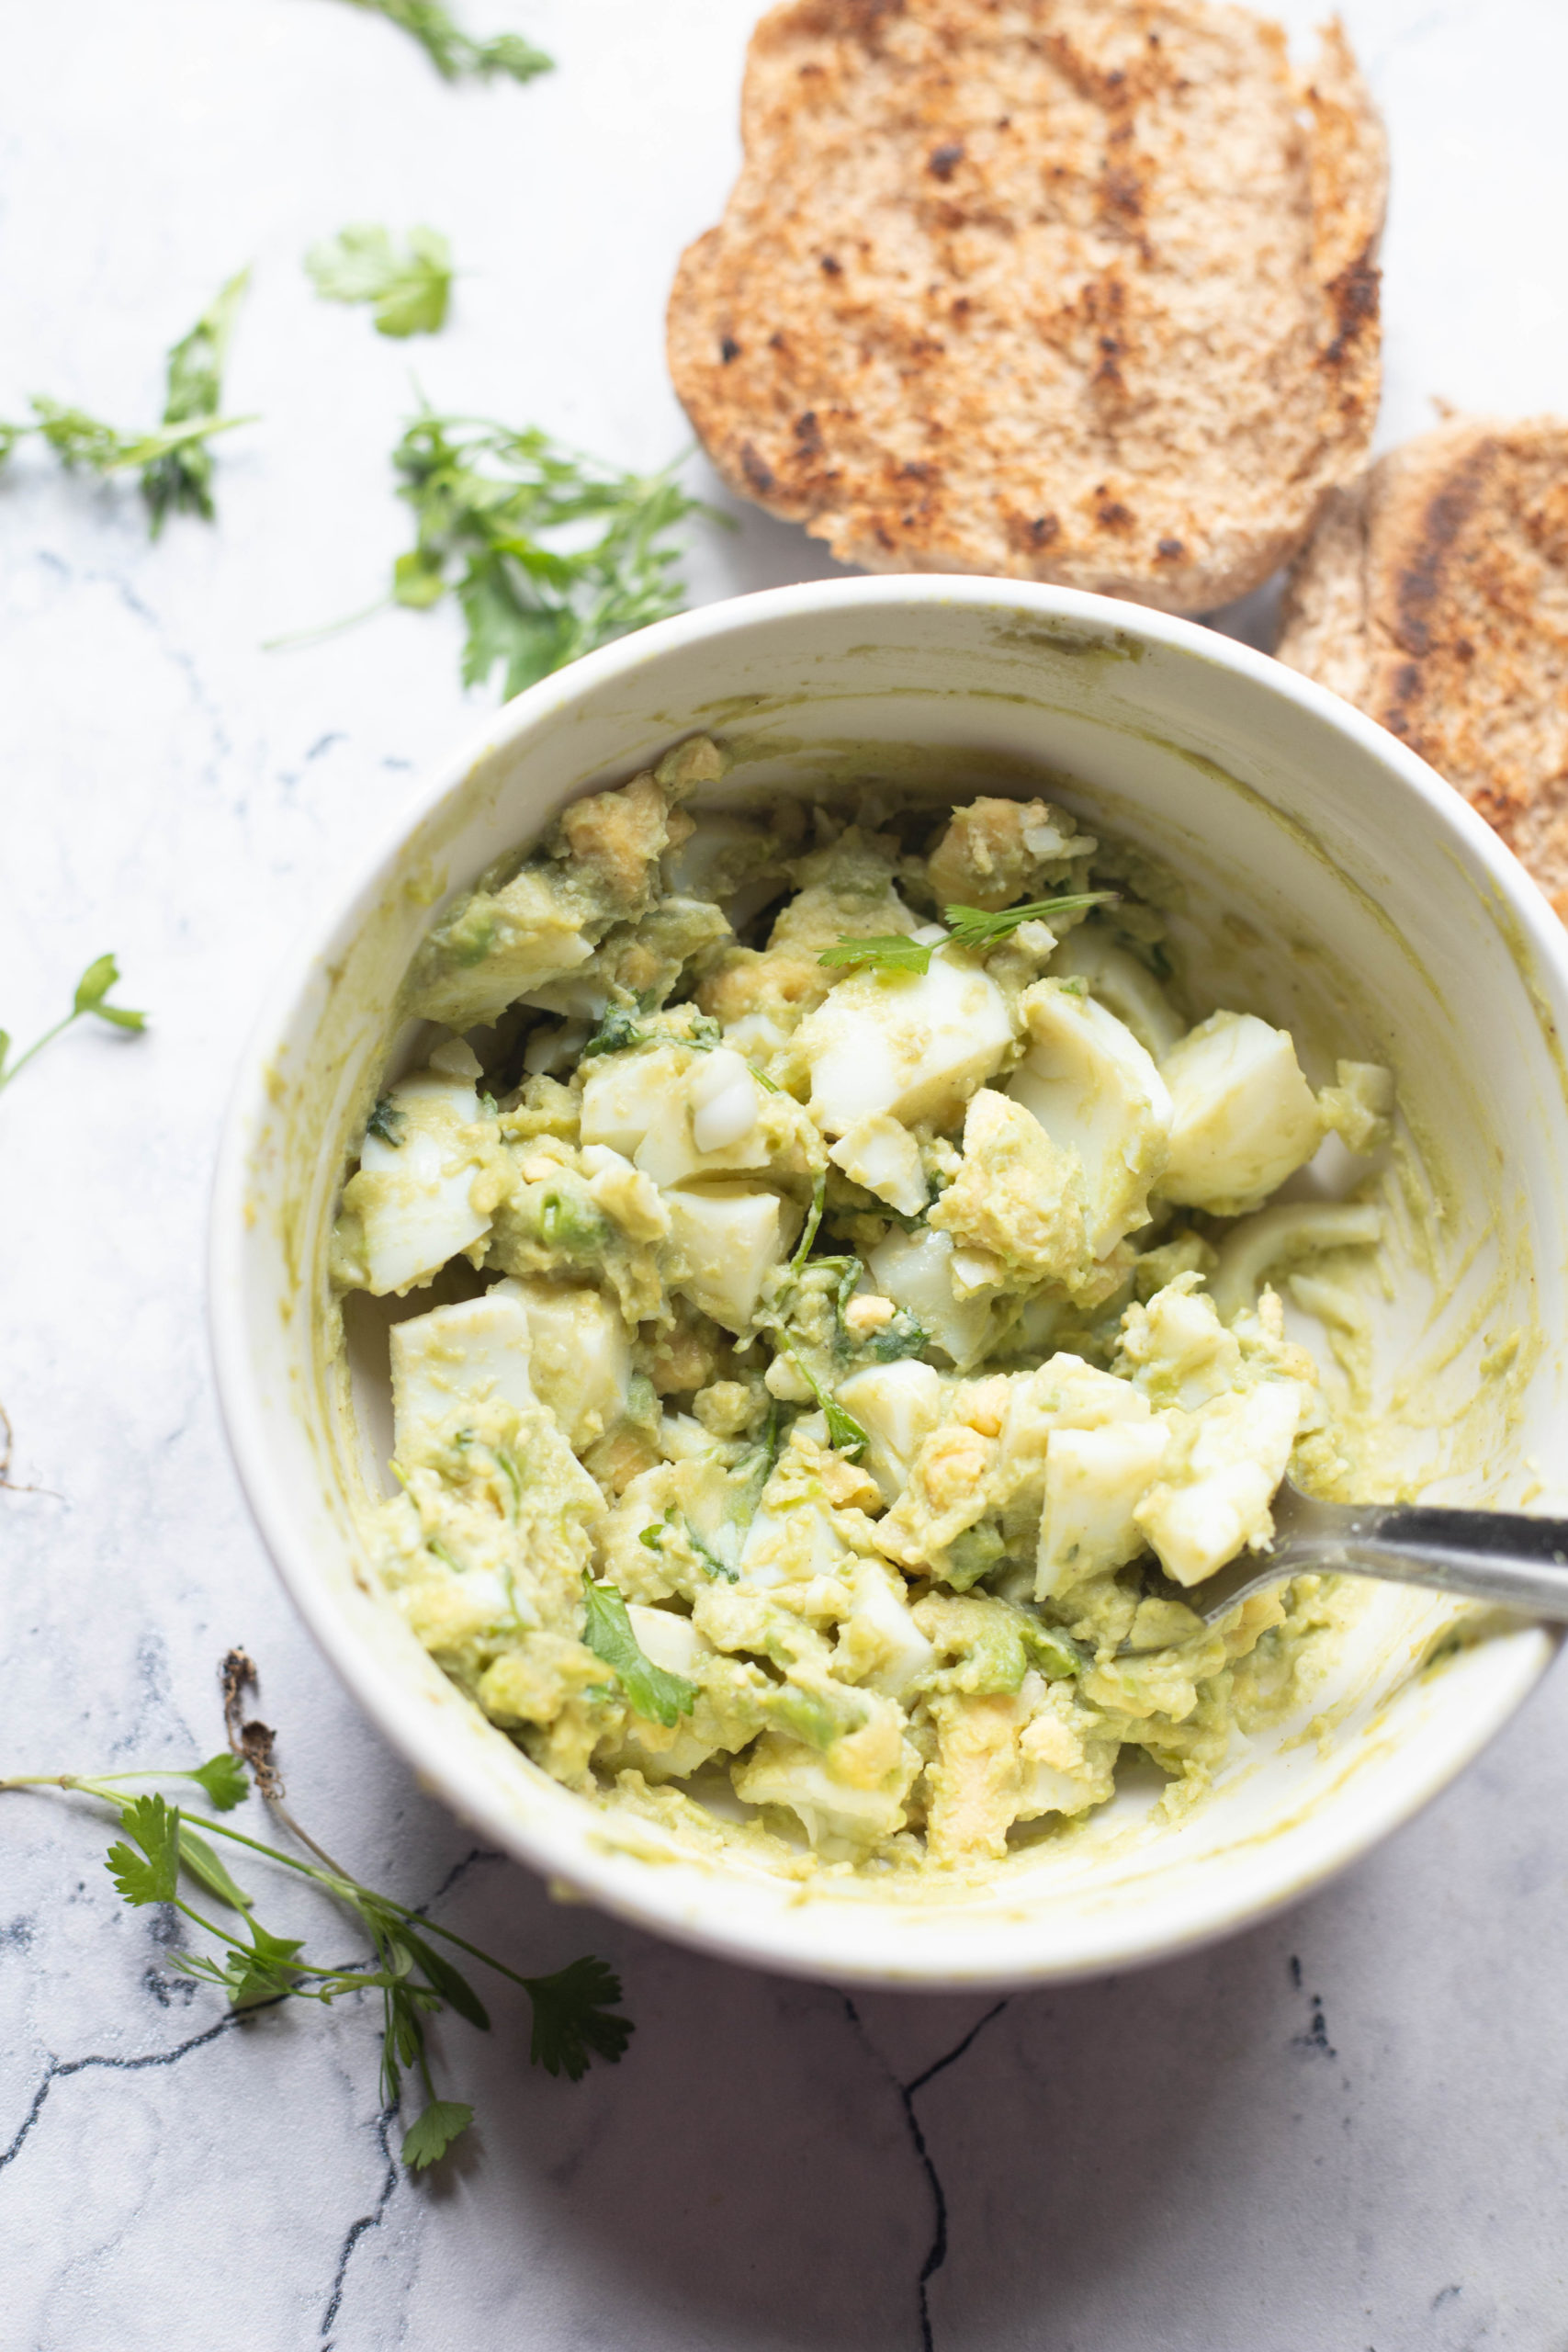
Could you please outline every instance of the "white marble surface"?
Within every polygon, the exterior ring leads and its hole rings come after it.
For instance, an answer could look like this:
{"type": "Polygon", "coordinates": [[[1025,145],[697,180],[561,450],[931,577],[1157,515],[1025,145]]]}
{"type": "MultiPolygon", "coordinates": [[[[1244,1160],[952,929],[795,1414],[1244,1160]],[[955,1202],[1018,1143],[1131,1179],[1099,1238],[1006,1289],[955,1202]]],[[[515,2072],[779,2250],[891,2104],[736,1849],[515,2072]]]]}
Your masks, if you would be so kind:
{"type": "MultiPolygon", "coordinates": [[[[437,2181],[412,2184],[389,2161],[369,2008],[226,2019],[216,1996],[171,1977],[155,1917],[118,1905],[85,1810],[43,1795],[0,1800],[0,2346],[24,2352],[513,2344],[533,2352],[1560,2352],[1568,2335],[1561,2189],[1568,2130],[1568,1871],[1560,1674],[1465,1781],[1388,1848],[1291,1916],[1207,1954],[1145,1975],[1005,2002],[857,1998],[713,1965],[549,1901],[527,1873],[470,1847],[357,1717],[290,1614],[245,1518],[218,1430],[201,1317],[208,1170],[235,1046],[279,953],[368,827],[385,825],[466,718],[449,618],[390,614],[311,650],[266,655],[262,639],[368,603],[402,534],[386,466],[413,369],[437,402],[536,420],[625,460],[660,461],[682,440],[659,351],[662,296],[679,244],[714,217],[734,164],[734,90],[751,0],[497,0],[561,61],[533,88],[448,92],[398,35],[333,0],[9,0],[0,121],[0,415],[37,388],[136,422],[154,413],[162,350],[242,261],[256,270],[231,372],[232,403],[265,419],[223,449],[219,529],[179,522],[150,548],[133,494],[68,481],[26,455],[0,491],[0,1019],[25,1037],[51,1017],[88,957],[111,945],[155,1025],[141,1043],[78,1033],[0,1101],[0,1394],[16,1424],[17,1492],[1,1496],[0,1770],[185,1759],[217,1745],[216,1659],[237,1638],[256,1651],[299,1810],[363,1871],[533,1968],[597,1947],[621,1966],[639,2029],[626,2063],[573,2088],[529,2072],[521,2016],[503,1997],[488,2043],[458,2025],[440,2035],[442,2079],[481,2113],[472,2145],[437,2181]],[[447,335],[401,347],[311,298],[298,264],[305,243],[355,218],[444,227],[466,271],[447,335]]],[[[1559,0],[1346,0],[1395,141],[1385,438],[1419,429],[1432,396],[1517,413],[1565,399],[1568,14],[1559,0]]],[[[689,569],[699,597],[825,569],[809,542],[752,514],[736,539],[705,538],[689,569]]],[[[282,1895],[271,1914],[330,1939],[333,1925],[282,1895]]]]}

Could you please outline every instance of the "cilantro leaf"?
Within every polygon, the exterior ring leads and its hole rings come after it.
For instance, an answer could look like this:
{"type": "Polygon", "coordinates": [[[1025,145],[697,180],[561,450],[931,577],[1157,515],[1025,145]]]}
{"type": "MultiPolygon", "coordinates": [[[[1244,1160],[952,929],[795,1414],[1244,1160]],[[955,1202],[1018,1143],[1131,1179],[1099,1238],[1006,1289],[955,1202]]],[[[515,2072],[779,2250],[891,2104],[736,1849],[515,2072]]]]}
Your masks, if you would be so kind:
{"type": "Polygon", "coordinates": [[[401,2160],[412,2171],[424,2169],[435,2163],[473,2122],[473,2107],[464,2102],[431,2100],[405,2134],[400,2149],[401,2160]]]}
{"type": "Polygon", "coordinates": [[[1079,911],[1117,901],[1121,894],[1112,890],[1065,895],[994,912],[960,905],[946,905],[944,912],[953,944],[967,949],[983,949],[996,944],[1024,923],[1035,920],[1048,922],[1053,915],[1079,911]]]}
{"type": "Polygon", "coordinates": [[[656,1666],[642,1651],[632,1630],[624,1598],[615,1585],[597,1583],[586,1572],[583,1579],[585,1604],[584,1644],[612,1669],[635,1713],[671,1729],[682,1716],[692,1712],[698,1693],[695,1683],[656,1666]]]}
{"type": "Polygon", "coordinates": [[[146,1027],[146,1015],[141,1012],[107,1004],[107,992],[118,983],[119,975],[116,958],[112,953],[97,957],[82,975],[74,993],[71,1019],[90,1013],[116,1026],[139,1033],[146,1027]]]}
{"type": "Polygon", "coordinates": [[[197,1835],[182,1817],[179,1826],[178,1845],[180,1863],[209,1892],[229,1906],[243,1913],[248,1913],[254,1907],[254,1899],[238,1885],[208,1841],[197,1835]]]}
{"type": "Polygon", "coordinates": [[[389,1095],[381,1097],[377,1102],[367,1123],[367,1132],[394,1148],[400,1148],[405,1114],[397,1108],[389,1095]]]}
{"type": "Polygon", "coordinates": [[[143,1796],[121,1804],[121,1826],[134,1844],[117,1842],[107,1850],[107,1864],[118,1892],[127,1903],[136,1907],[175,1900],[179,1862],[179,1809],[169,1807],[161,1795],[143,1796]]]}
{"type": "Polygon", "coordinates": [[[317,243],[307,253],[305,267],[321,298],[344,303],[373,304],[373,321],[378,334],[396,338],[439,332],[446,319],[452,277],[452,257],[448,240],[430,227],[417,227],[409,232],[406,251],[400,253],[389,232],[380,225],[361,223],[346,226],[333,239],[317,243]]]}
{"type": "Polygon", "coordinates": [[[451,2008],[479,2030],[489,2030],[491,2020],[485,2007],[459,1970],[411,1928],[406,1922],[399,1922],[398,1935],[422,1969],[429,1984],[451,2008]]]}
{"type": "Polygon", "coordinates": [[[929,972],[933,949],[940,942],[919,943],[907,936],[884,934],[862,938],[843,937],[818,956],[820,966],[849,970],[871,969],[885,972],[908,972],[922,976],[929,972]]]}
{"type": "Polygon", "coordinates": [[[226,1813],[243,1802],[249,1792],[249,1781],[242,1761],[228,1749],[220,1751],[198,1768],[185,1775],[201,1787],[217,1811],[226,1813]]]}
{"type": "Polygon", "coordinates": [[[231,1949],[227,1956],[226,1967],[231,2007],[240,2007],[258,2000],[285,1996],[294,1991],[297,1979],[305,1972],[298,1958],[303,1948],[300,1940],[278,1938],[247,1917],[252,1941],[249,1948],[231,1949]]]}
{"type": "Polygon", "coordinates": [[[518,34],[507,33],[479,42],[467,34],[439,0],[350,0],[350,4],[381,16],[417,41],[443,78],[452,83],[466,74],[485,81],[502,74],[523,84],[552,69],[554,61],[518,34]]]}
{"type": "MultiPolygon", "coordinates": [[[[187,334],[168,352],[164,425],[218,429],[223,368],[236,316],[248,285],[249,270],[242,270],[227,281],[187,334]]],[[[212,458],[204,437],[181,442],[143,462],[141,486],[150,512],[152,536],[156,539],[170,512],[186,512],[213,520],[212,458]]]]}
{"type": "Polygon", "coordinates": [[[536,427],[515,431],[485,419],[439,415],[427,408],[408,426],[393,455],[401,490],[417,520],[417,543],[394,566],[393,599],[412,608],[426,610],[448,592],[456,596],[468,624],[462,673],[466,685],[487,682],[499,668],[507,698],[586,652],[677,612],[684,604],[670,535],[694,513],[710,512],[679,488],[671,468],[650,477],[634,474],[566,449],[536,427]]]}
{"type": "Polygon", "coordinates": [[[608,1964],[594,1956],[583,1956],[552,1975],[524,1980],[534,2008],[530,2059],[551,2075],[564,2074],[572,2081],[580,2080],[595,2054],[611,2064],[621,2060],[634,2028],[631,2020],[611,2011],[623,1996],[620,1980],[608,1964]]]}
{"type": "Polygon", "coordinates": [[[825,1387],[791,1340],[783,1336],[783,1346],[807,1384],[818,1408],[824,1415],[829,1446],[852,1460],[859,1460],[870,1442],[868,1430],[825,1387]]]}

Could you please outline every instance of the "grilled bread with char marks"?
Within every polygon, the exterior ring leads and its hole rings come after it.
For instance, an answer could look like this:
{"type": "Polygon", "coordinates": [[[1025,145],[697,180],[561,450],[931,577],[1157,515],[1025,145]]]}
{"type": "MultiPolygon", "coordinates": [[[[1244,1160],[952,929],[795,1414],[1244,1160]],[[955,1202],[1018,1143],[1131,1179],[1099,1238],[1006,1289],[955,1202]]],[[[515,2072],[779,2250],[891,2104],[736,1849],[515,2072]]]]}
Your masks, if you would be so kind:
{"type": "Polygon", "coordinates": [[[840,560],[873,570],[1000,573],[1104,592],[1178,612],[1208,609],[1258,584],[1302,544],[1325,492],[1364,464],[1380,392],[1378,243],[1387,180],[1383,134],[1340,28],[1329,26],[1310,80],[1293,74],[1280,28],[1241,8],[1193,0],[791,0],[761,18],[750,43],[743,101],[744,165],[721,222],[685,252],[671,298],[667,338],[674,384],[713,461],[734,489],[821,537],[840,560]]]}
{"type": "Polygon", "coordinates": [[[1289,584],[1279,656],[1358,705],[1426,758],[1501,834],[1564,919],[1568,921],[1568,423],[1538,418],[1515,424],[1457,419],[1385,456],[1359,483],[1334,495],[1289,584]]]}

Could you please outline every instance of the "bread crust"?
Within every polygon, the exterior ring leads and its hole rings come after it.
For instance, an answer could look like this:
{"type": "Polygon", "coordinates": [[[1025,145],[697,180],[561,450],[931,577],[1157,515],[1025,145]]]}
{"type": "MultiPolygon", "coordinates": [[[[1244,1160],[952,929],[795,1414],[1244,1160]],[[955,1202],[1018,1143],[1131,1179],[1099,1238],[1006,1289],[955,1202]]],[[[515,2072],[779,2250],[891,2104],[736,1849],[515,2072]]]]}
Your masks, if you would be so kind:
{"type": "Polygon", "coordinates": [[[741,111],[746,160],[721,222],[686,250],[670,300],[667,348],[676,390],[715,465],[735,490],[820,537],[841,560],[868,568],[1006,574],[1118,594],[1176,612],[1210,609],[1257,586],[1301,545],[1326,492],[1365,463],[1380,390],[1379,242],[1387,181],[1384,137],[1340,28],[1331,24],[1308,82],[1292,74],[1280,28],[1240,8],[1200,0],[789,0],[761,19],[750,42],[741,111]]]}
{"type": "Polygon", "coordinates": [[[1540,417],[1513,424],[1474,419],[1452,421],[1381,458],[1359,484],[1336,499],[1293,571],[1287,591],[1279,658],[1344,694],[1426,758],[1500,833],[1566,921],[1568,917],[1568,423],[1540,417]]]}

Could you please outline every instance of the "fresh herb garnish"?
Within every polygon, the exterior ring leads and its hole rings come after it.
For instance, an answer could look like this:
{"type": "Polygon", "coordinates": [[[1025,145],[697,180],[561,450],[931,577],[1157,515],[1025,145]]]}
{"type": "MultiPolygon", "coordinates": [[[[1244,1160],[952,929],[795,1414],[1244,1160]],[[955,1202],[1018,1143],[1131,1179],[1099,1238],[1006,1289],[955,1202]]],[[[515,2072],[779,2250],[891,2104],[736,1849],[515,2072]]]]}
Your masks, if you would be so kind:
{"type": "Polygon", "coordinates": [[[9,1034],[0,1029],[0,1091],[9,1084],[28,1064],[52,1041],[80,1019],[90,1014],[123,1031],[140,1033],[146,1028],[147,1014],[107,1002],[108,991],[118,983],[119,974],[115,956],[108,954],[95,959],[78,980],[71,1012],[41,1035],[13,1062],[7,1063],[12,1040],[9,1034]]]}
{"type": "Polygon", "coordinates": [[[503,74],[522,84],[553,69],[553,60],[521,36],[508,32],[479,42],[465,32],[439,0],[349,0],[349,4],[381,16],[417,41],[443,78],[450,82],[467,75],[485,81],[503,74]]]}
{"type": "Polygon", "coordinates": [[[1025,922],[1037,920],[1048,923],[1053,916],[1078,911],[1117,902],[1121,894],[1112,890],[1065,895],[994,912],[960,905],[947,905],[944,913],[953,944],[974,950],[994,946],[1025,922]]]}
{"type": "Polygon", "coordinates": [[[919,942],[906,935],[886,934],[864,937],[842,937],[818,958],[821,966],[849,970],[868,969],[924,975],[929,971],[933,948],[942,942],[919,942]]]}
{"type": "MultiPolygon", "coordinates": [[[[253,1723],[243,1729],[244,1750],[270,1807],[318,1859],[308,1861],[215,1820],[201,1827],[310,1881],[351,1913],[369,1934],[375,1959],[364,1966],[323,1967],[308,1959],[301,1940],[272,1934],[254,1917],[254,1898],[234,1882],[212,1848],[160,1793],[127,1789],[126,1782],[182,1778],[197,1783],[219,1812],[228,1812],[244,1798],[248,1786],[238,1755],[221,1752],[198,1768],[98,1776],[29,1775],[0,1780],[0,1789],[54,1786],[97,1799],[116,1812],[121,1835],[109,1848],[106,1861],[118,1893],[133,1907],[166,1904],[217,1941],[220,1952],[177,1952],[172,1962],[183,1973],[222,1988],[234,2008],[290,1997],[329,2004],[349,1993],[379,1990],[383,2002],[382,2092],[389,2107],[401,2097],[404,2070],[416,2070],[427,2101],[402,2141],[402,2160],[413,2170],[432,2165],[472,2120],[471,2107],[434,2098],[425,2037],[425,2019],[448,2007],[479,2030],[489,2029],[488,2012],[463,1973],[429,1939],[458,1948],[527,1992],[533,2009],[532,2060],[550,2072],[579,2080],[595,2055],[613,2064],[622,2056],[634,2026],[615,2009],[621,1997],[620,1981],[604,1961],[586,1955],[550,1975],[526,1977],[437,1922],[356,1882],[299,1829],[281,1804],[282,1791],[265,1727],[253,1723]],[[234,1916],[232,1927],[206,1917],[180,1891],[184,1872],[234,1916]]],[[[252,1672],[248,1661],[236,1652],[225,1665],[252,1672]]]]}
{"type": "Polygon", "coordinates": [[[367,1123],[367,1134],[375,1136],[394,1149],[400,1148],[406,1114],[395,1105],[389,1094],[378,1099],[367,1123]]]}
{"type": "Polygon", "coordinates": [[[197,417],[185,424],[138,434],[125,434],[80,409],[69,407],[40,394],[29,400],[34,421],[21,423],[0,421],[0,468],[5,464],[21,440],[34,435],[40,436],[69,469],[81,466],[103,477],[139,467],[146,476],[179,452],[186,455],[219,434],[255,420],[250,417],[197,417]]]}
{"type": "Polygon", "coordinates": [[[692,1712],[698,1693],[696,1685],[655,1665],[641,1649],[633,1632],[623,1596],[615,1585],[596,1582],[586,1573],[583,1580],[585,1606],[584,1644],[613,1670],[630,1706],[639,1715],[672,1729],[680,1717],[692,1712]]]}
{"type": "Polygon", "coordinates": [[[219,416],[222,368],[236,311],[249,277],[243,271],[226,284],[194,327],[168,354],[166,396],[162,426],[147,432],[128,434],[82,410],[40,394],[30,397],[31,419],[21,422],[0,421],[0,468],[6,464],[22,440],[37,435],[70,470],[81,467],[102,477],[138,468],[155,539],[169,511],[187,511],[212,519],[212,461],[208,445],[215,435],[255,420],[250,416],[219,416]]]}
{"type": "MultiPolygon", "coordinates": [[[[248,285],[249,270],[242,270],[225,284],[188,334],[168,353],[164,427],[199,426],[219,429],[222,375],[236,314],[248,285]]],[[[186,512],[213,520],[212,457],[205,437],[186,441],[142,464],[141,489],[150,512],[152,536],[156,539],[170,512],[186,512]]]]}
{"type": "Polygon", "coordinates": [[[812,1198],[799,1242],[789,1264],[789,1274],[798,1277],[805,1266],[819,1229],[824,1209],[826,1192],[826,1171],[822,1170],[815,1178],[812,1198]]]}
{"type": "Polygon", "coordinates": [[[425,226],[409,231],[406,252],[399,253],[389,232],[383,226],[361,223],[346,226],[333,238],[316,244],[308,252],[304,266],[321,298],[345,304],[373,304],[373,322],[378,334],[394,338],[438,332],[446,322],[452,278],[451,249],[446,237],[425,226]]]}
{"type": "Polygon", "coordinates": [[[867,969],[889,973],[928,974],[933,952],[946,944],[978,951],[997,944],[1023,923],[1115,902],[1121,894],[1111,891],[1064,895],[1051,899],[1025,904],[995,913],[956,904],[944,908],[948,937],[921,943],[904,935],[843,937],[818,956],[820,966],[852,970],[867,969]]]}
{"type": "Polygon", "coordinates": [[[817,1406],[824,1413],[829,1446],[857,1461],[869,1443],[869,1434],[858,1419],[838,1402],[816,1376],[792,1340],[784,1337],[783,1344],[810,1390],[817,1406]]]}
{"type": "Polygon", "coordinates": [[[396,602],[423,610],[455,594],[468,627],[461,677],[467,686],[487,681],[499,666],[507,698],[588,651],[682,610],[684,599],[669,536],[687,516],[708,510],[679,488],[672,468],[649,477],[627,472],[563,448],[536,427],[516,432],[488,420],[435,414],[426,409],[407,429],[393,456],[402,490],[417,518],[417,544],[396,560],[392,590],[396,602]]]}

